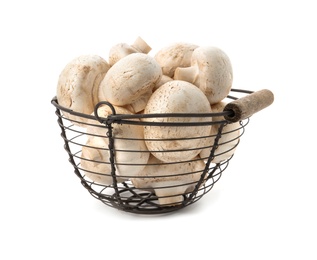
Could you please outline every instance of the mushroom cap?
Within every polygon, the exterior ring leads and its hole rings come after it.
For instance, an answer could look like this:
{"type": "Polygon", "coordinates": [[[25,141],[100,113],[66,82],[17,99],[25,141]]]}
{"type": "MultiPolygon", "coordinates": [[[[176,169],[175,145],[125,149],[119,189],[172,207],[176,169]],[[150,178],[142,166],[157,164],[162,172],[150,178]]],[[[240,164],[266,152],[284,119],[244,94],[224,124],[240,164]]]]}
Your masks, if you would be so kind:
{"type": "MultiPolygon", "coordinates": [[[[223,127],[222,134],[219,140],[218,146],[215,152],[215,156],[211,163],[219,163],[231,157],[234,153],[237,147],[239,141],[240,133],[240,129],[241,127],[238,121],[234,123],[228,123],[223,127]]],[[[210,156],[211,147],[214,143],[216,137],[220,126],[220,124],[214,124],[211,128],[210,135],[207,139],[209,147],[202,150],[199,154],[201,158],[205,159],[210,156]]],[[[210,106],[214,113],[222,112],[227,103],[223,101],[210,106]]],[[[213,121],[217,122],[218,121],[224,120],[224,116],[214,117],[213,121]]]]}
{"type": "Polygon", "coordinates": [[[134,102],[130,104],[125,106],[128,110],[135,114],[140,112],[143,111],[146,106],[147,103],[153,92],[151,89],[150,90],[138,97],[138,99],[134,101],[134,102]]]}
{"type": "Polygon", "coordinates": [[[169,81],[171,81],[174,79],[168,76],[163,74],[159,81],[157,82],[153,89],[153,92],[158,89],[158,88],[164,84],[169,81]]]}
{"type": "Polygon", "coordinates": [[[122,106],[133,103],[143,94],[153,89],[156,83],[160,78],[162,74],[161,68],[155,60],[149,55],[142,53],[133,53],[121,59],[110,68],[100,85],[99,92],[99,100],[106,100],[112,103],[113,105],[122,106]]]}
{"type": "MultiPolygon", "coordinates": [[[[112,123],[112,134],[114,142],[114,153],[116,172],[117,175],[125,179],[138,174],[145,166],[150,155],[145,144],[144,140],[143,127],[139,125],[112,123]]],[[[108,146],[109,142],[108,132],[108,128],[104,125],[96,121],[94,125],[87,127],[87,133],[90,137],[98,140],[104,143],[108,146]]],[[[97,112],[99,117],[107,118],[112,112],[111,107],[104,105],[98,108],[97,112]]],[[[133,114],[125,108],[114,106],[115,110],[117,114],[133,114]]],[[[110,162],[110,154],[108,150],[108,156],[104,158],[104,162],[110,162]]],[[[140,119],[132,119],[136,121],[140,119]]]]}
{"type": "MultiPolygon", "coordinates": [[[[84,145],[82,149],[81,160],[81,166],[82,170],[86,177],[95,182],[99,184],[106,185],[111,185],[113,182],[113,178],[111,174],[112,168],[111,170],[111,165],[109,161],[109,152],[107,143],[101,138],[92,136],[87,140],[85,147],[84,145]]],[[[117,182],[122,182],[128,180],[117,176],[117,182]]]]}
{"type": "Polygon", "coordinates": [[[166,206],[172,206],[180,203],[183,199],[183,195],[187,192],[192,192],[200,179],[205,167],[205,163],[197,157],[192,161],[188,162],[180,162],[176,164],[165,163],[153,156],[150,156],[147,166],[140,172],[138,177],[130,179],[135,187],[141,189],[153,189],[157,196],[160,204],[166,206]]]}
{"type": "MultiPolygon", "coordinates": [[[[204,140],[202,137],[209,134],[211,125],[205,126],[193,126],[187,127],[181,126],[177,127],[173,126],[144,126],[144,138],[149,151],[160,160],[167,162],[181,161],[193,158],[200,153],[200,148],[204,146],[204,140]]],[[[144,114],[151,114],[182,113],[186,114],[193,113],[210,113],[211,109],[208,100],[201,90],[194,85],[184,81],[173,80],[164,84],[153,93],[145,107],[144,114]]],[[[144,118],[143,121],[162,122],[178,122],[182,123],[191,122],[202,122],[211,121],[211,118],[199,117],[158,117],[156,118],[144,118]]]]}
{"type": "Polygon", "coordinates": [[[126,43],[120,43],[111,47],[109,51],[109,65],[112,66],[118,61],[124,57],[130,54],[138,52],[135,48],[131,46],[126,43]]]}
{"type": "MultiPolygon", "coordinates": [[[[60,105],[76,112],[87,114],[91,114],[98,99],[98,89],[101,81],[110,67],[108,63],[101,57],[97,55],[83,55],[74,59],[65,66],[60,75],[57,86],[57,99],[60,105]]],[[[65,116],[73,120],[85,122],[85,119],[65,113],[65,116]]]]}
{"type": "Polygon", "coordinates": [[[191,65],[191,56],[193,52],[193,51],[199,46],[194,44],[182,42],[178,42],[169,45],[161,49],[156,53],[154,57],[157,62],[158,62],[162,69],[163,75],[166,75],[172,78],[173,78],[175,69],[178,67],[187,67],[191,65]]]}
{"type": "Polygon", "coordinates": [[[233,78],[232,66],[229,58],[225,52],[220,49],[216,47],[206,46],[200,46],[193,51],[192,56],[191,62],[191,66],[198,67],[199,73],[195,79],[193,83],[201,89],[207,97],[211,105],[219,102],[225,98],[231,90],[233,78]]]}

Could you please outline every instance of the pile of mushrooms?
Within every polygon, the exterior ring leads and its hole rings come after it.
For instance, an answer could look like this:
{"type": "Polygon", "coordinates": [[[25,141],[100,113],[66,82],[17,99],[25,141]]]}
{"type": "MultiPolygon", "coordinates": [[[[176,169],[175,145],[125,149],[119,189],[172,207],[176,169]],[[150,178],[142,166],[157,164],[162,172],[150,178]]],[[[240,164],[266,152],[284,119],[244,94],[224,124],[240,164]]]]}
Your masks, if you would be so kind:
{"type": "MultiPolygon", "coordinates": [[[[232,86],[232,67],[228,56],[219,48],[212,46],[199,46],[191,43],[177,42],[163,48],[154,55],[150,55],[151,47],[139,36],[133,44],[120,43],[112,47],[109,52],[108,61],[99,55],[82,55],[69,62],[61,72],[57,86],[57,100],[61,106],[83,114],[94,115],[94,107],[101,101],[107,101],[112,104],[117,114],[213,113],[222,112],[226,104],[225,100],[232,86]]],[[[219,128],[219,124],[185,127],[163,126],[159,123],[170,122],[181,123],[215,121],[223,120],[223,118],[201,117],[157,117],[153,118],[142,117],[132,120],[158,123],[158,125],[122,124],[113,124],[115,174],[117,175],[116,182],[131,181],[135,188],[153,191],[158,198],[158,202],[163,206],[177,205],[183,201],[185,194],[192,191],[200,180],[219,128]]],[[[86,128],[87,142],[82,148],[80,168],[91,181],[102,185],[113,185],[113,172],[109,147],[108,129],[97,120],[87,119],[63,111],[64,117],[75,125],[86,128]]],[[[239,140],[239,122],[225,125],[212,162],[220,163],[232,156],[239,140]]],[[[99,117],[107,118],[113,112],[108,105],[101,105],[97,111],[99,117]]]]}

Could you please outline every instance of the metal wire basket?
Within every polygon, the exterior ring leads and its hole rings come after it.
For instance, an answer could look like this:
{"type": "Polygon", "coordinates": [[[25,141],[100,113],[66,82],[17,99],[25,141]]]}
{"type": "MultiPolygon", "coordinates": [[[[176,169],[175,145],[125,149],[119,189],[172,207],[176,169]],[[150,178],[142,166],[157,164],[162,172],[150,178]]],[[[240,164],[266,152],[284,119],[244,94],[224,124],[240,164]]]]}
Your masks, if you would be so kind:
{"type": "Polygon", "coordinates": [[[89,115],[76,112],[59,105],[56,96],[50,101],[56,108],[57,120],[64,143],[64,147],[69,156],[69,161],[74,168],[75,174],[79,177],[82,184],[92,196],[111,207],[128,212],[146,214],[155,214],[171,212],[183,208],[196,202],[212,189],[227,167],[239,143],[251,115],[270,105],[273,101],[273,95],[268,89],[255,92],[244,90],[233,89],[226,99],[230,100],[222,112],[203,114],[136,114],[132,115],[118,114],[112,104],[105,102],[100,102],[96,106],[93,114],[89,115]],[[158,128],[165,127],[170,129],[200,127],[210,127],[217,130],[208,135],[200,136],[195,135],[151,140],[137,137],[121,136],[116,131],[117,126],[130,126],[158,128]],[[164,148],[156,150],[145,148],[139,150],[123,148],[118,144],[125,142],[132,144],[139,142],[162,142],[167,143],[188,142],[186,148],[164,148]],[[158,153],[163,154],[179,153],[184,155],[181,160],[169,161],[159,160],[155,157],[158,153]],[[202,121],[180,122],[176,120],[166,120],[162,122],[155,122],[152,118],[187,118],[185,117],[198,118],[204,117],[209,119],[202,121]],[[113,112],[106,119],[98,114],[98,109],[103,106],[107,106],[113,112]],[[145,157],[146,161],[142,162],[135,160],[138,156],[145,157]],[[189,157],[188,152],[193,155],[189,157]],[[188,146],[192,142],[192,147],[188,146]],[[129,158],[124,160],[119,158],[129,158]]]}

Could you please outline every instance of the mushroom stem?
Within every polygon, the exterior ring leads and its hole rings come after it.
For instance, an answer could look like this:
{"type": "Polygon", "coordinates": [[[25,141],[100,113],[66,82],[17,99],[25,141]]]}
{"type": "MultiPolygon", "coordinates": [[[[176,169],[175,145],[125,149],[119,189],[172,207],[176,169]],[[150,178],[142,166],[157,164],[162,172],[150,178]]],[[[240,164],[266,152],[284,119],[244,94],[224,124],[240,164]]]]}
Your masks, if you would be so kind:
{"type": "Polygon", "coordinates": [[[183,80],[192,83],[196,82],[197,78],[199,74],[199,70],[198,70],[197,66],[192,66],[190,67],[183,67],[185,68],[180,67],[176,68],[174,75],[174,80],[183,80]]]}
{"type": "Polygon", "coordinates": [[[131,46],[137,50],[139,52],[147,54],[151,51],[152,48],[140,37],[139,36],[131,46]]]}
{"type": "Polygon", "coordinates": [[[151,47],[140,37],[138,37],[134,42],[132,45],[130,45],[126,43],[120,43],[113,46],[112,47],[109,52],[109,65],[112,66],[121,59],[133,53],[142,53],[147,54],[151,49],[151,47]]]}

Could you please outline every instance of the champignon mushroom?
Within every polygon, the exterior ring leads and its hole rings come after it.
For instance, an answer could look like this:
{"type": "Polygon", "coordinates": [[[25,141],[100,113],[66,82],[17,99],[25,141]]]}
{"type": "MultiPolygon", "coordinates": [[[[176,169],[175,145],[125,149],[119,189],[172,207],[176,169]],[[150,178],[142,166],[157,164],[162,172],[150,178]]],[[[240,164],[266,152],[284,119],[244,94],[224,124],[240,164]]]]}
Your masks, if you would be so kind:
{"type": "Polygon", "coordinates": [[[156,53],[154,57],[157,62],[158,62],[162,69],[163,75],[166,75],[172,78],[173,78],[175,69],[178,67],[186,67],[190,66],[191,62],[191,56],[193,52],[198,46],[190,43],[178,42],[169,45],[163,48],[156,53]]]}
{"type": "Polygon", "coordinates": [[[161,79],[157,82],[153,89],[153,92],[159,88],[159,87],[168,82],[173,80],[174,79],[166,75],[162,75],[161,79]]]}
{"type": "Polygon", "coordinates": [[[189,162],[180,162],[176,164],[165,163],[153,156],[150,156],[147,166],[140,172],[138,177],[130,179],[134,186],[139,189],[146,189],[153,190],[158,198],[158,201],[161,206],[174,206],[179,204],[183,201],[185,193],[192,192],[200,179],[205,167],[205,163],[197,157],[193,160],[189,162]]]}
{"type": "Polygon", "coordinates": [[[149,99],[153,92],[151,88],[150,90],[138,97],[138,99],[132,103],[128,105],[124,106],[126,108],[134,114],[136,114],[144,110],[149,99]]]}
{"type": "Polygon", "coordinates": [[[135,53],[143,53],[147,54],[150,52],[151,48],[141,37],[138,37],[132,45],[130,45],[126,43],[120,43],[113,46],[111,48],[109,52],[109,65],[112,66],[118,61],[122,58],[130,54],[135,53]]]}
{"type": "Polygon", "coordinates": [[[178,68],[175,70],[174,79],[183,80],[190,82],[194,84],[202,90],[209,100],[210,104],[214,104],[219,102],[225,98],[228,94],[232,86],[233,76],[231,63],[228,56],[220,49],[216,47],[202,46],[195,49],[192,54],[191,62],[191,66],[186,68],[178,68]]]}
{"type": "Polygon", "coordinates": [[[130,104],[124,107],[126,108],[134,114],[139,113],[144,110],[149,99],[155,90],[157,89],[164,84],[169,81],[172,81],[173,79],[165,75],[162,75],[160,79],[155,85],[153,88],[153,90],[150,90],[139,97],[138,98],[137,100],[130,104]]]}
{"type": "MultiPolygon", "coordinates": [[[[224,126],[222,130],[222,134],[220,140],[219,138],[218,146],[215,152],[214,156],[213,163],[219,163],[231,157],[234,153],[238,144],[240,135],[240,129],[241,127],[238,121],[234,123],[229,123],[224,126]]],[[[210,133],[210,137],[207,138],[208,142],[208,148],[203,149],[200,154],[201,158],[206,160],[209,156],[220,126],[220,122],[219,124],[213,124],[210,133]]],[[[226,102],[223,101],[218,103],[211,106],[211,108],[214,113],[223,112],[226,102]]],[[[223,115],[218,117],[214,117],[212,120],[216,122],[225,120],[224,119],[223,115]]]]}
{"type": "MultiPolygon", "coordinates": [[[[148,148],[155,157],[165,162],[171,162],[187,160],[193,158],[199,154],[206,141],[203,137],[209,134],[211,126],[192,126],[188,127],[182,126],[147,126],[144,126],[144,137],[148,148]]],[[[144,114],[152,114],[181,113],[185,114],[194,113],[210,113],[211,109],[207,97],[203,94],[201,90],[191,83],[177,80],[173,80],[166,83],[155,91],[150,98],[144,110],[144,114]]],[[[202,122],[211,121],[211,118],[199,117],[156,117],[154,118],[144,118],[143,121],[160,123],[171,122],[185,123],[192,122],[202,122]]]]}
{"type": "MultiPolygon", "coordinates": [[[[92,114],[94,107],[98,100],[98,90],[100,83],[104,77],[110,66],[102,57],[95,55],[83,55],[74,59],[65,66],[60,75],[57,86],[57,99],[59,104],[64,107],[83,114],[92,114]]],[[[83,126],[85,125],[80,123],[87,121],[82,117],[72,115],[68,113],[63,113],[66,117],[74,121],[74,123],[83,126]]]]}
{"type": "MultiPolygon", "coordinates": [[[[113,181],[111,165],[109,161],[110,156],[109,151],[108,145],[103,138],[94,136],[90,136],[87,141],[85,145],[82,149],[81,160],[81,168],[86,177],[87,177],[94,182],[100,184],[105,185],[109,185],[113,184],[113,181]]],[[[127,180],[126,178],[122,178],[116,175],[116,182],[122,182],[127,180]]]]}
{"type": "MultiPolygon", "coordinates": [[[[116,171],[116,174],[126,180],[128,177],[137,175],[145,166],[149,158],[150,154],[148,151],[144,141],[143,127],[141,125],[112,123],[112,133],[114,141],[114,155],[116,171]]],[[[87,134],[91,140],[91,138],[96,139],[100,143],[104,142],[107,146],[109,145],[108,128],[104,125],[96,121],[95,124],[87,127],[87,134]]],[[[98,108],[97,112],[99,117],[103,118],[107,118],[112,112],[111,108],[107,105],[103,105],[98,108]]],[[[132,113],[125,108],[114,106],[117,114],[130,114],[132,113]]],[[[108,149],[108,157],[103,156],[104,162],[109,163],[110,161],[110,154],[108,149]]],[[[137,121],[140,119],[132,119],[137,121]]]]}
{"type": "Polygon", "coordinates": [[[142,53],[133,53],[121,59],[110,68],[100,85],[99,92],[99,100],[106,100],[117,106],[122,106],[133,103],[142,95],[153,89],[157,81],[159,81],[162,74],[161,68],[155,60],[149,55],[142,53]]]}

